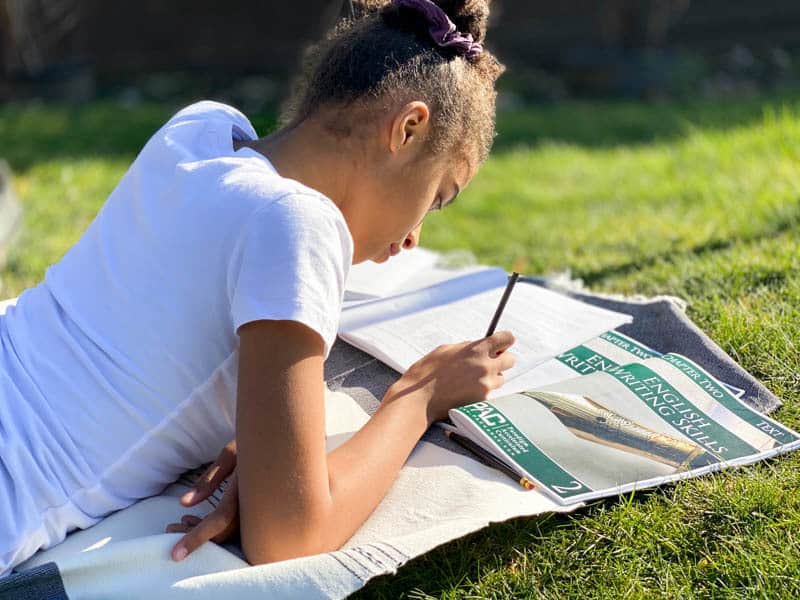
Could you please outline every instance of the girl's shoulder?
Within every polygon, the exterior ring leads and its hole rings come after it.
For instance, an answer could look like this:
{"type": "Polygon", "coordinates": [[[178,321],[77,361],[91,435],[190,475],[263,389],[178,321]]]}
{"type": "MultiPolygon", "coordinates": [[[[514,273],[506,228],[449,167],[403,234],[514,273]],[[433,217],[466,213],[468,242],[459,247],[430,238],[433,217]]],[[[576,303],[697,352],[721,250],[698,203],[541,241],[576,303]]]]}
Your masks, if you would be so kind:
{"type": "Polygon", "coordinates": [[[245,115],[234,107],[216,101],[204,100],[185,107],[170,118],[155,138],[153,146],[147,153],[146,163],[158,169],[177,167],[188,195],[205,197],[209,207],[229,213],[233,210],[246,221],[253,221],[263,227],[270,222],[276,227],[284,227],[294,231],[311,230],[334,232],[348,246],[353,246],[344,217],[336,204],[324,194],[296,180],[281,176],[268,158],[249,146],[234,147],[233,139],[257,139],[258,135],[245,115]]]}
{"type": "Polygon", "coordinates": [[[165,123],[164,127],[168,128],[176,124],[194,121],[220,121],[232,123],[238,126],[246,139],[257,139],[257,133],[248,118],[240,111],[234,107],[217,101],[209,100],[202,100],[187,106],[178,111],[165,123]]]}
{"type": "Polygon", "coordinates": [[[218,160],[244,157],[234,151],[233,140],[255,140],[259,136],[246,116],[234,107],[218,102],[206,100],[189,105],[176,113],[161,126],[147,141],[131,167],[146,179],[152,176],[158,178],[171,177],[182,168],[202,176],[208,170],[197,167],[220,167],[225,165],[213,163],[218,160]]]}

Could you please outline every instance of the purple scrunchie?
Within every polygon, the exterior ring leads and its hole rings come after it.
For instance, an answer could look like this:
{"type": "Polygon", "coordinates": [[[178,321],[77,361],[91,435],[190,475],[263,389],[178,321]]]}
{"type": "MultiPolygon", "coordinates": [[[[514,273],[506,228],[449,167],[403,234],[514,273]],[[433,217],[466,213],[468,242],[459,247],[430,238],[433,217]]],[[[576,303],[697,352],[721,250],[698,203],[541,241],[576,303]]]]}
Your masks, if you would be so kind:
{"type": "Polygon", "coordinates": [[[463,34],[457,30],[455,25],[441,8],[430,0],[394,0],[395,6],[413,9],[425,16],[429,23],[429,33],[432,39],[438,46],[452,49],[457,53],[471,59],[480,55],[483,50],[482,45],[474,40],[470,33],[463,34]]]}

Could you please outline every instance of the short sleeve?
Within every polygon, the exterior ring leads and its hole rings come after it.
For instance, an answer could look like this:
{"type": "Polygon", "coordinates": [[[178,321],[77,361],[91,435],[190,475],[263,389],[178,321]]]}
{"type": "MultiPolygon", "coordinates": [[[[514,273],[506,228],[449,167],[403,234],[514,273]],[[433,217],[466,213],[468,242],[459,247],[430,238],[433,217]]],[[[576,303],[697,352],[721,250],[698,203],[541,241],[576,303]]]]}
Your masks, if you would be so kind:
{"type": "Polygon", "coordinates": [[[257,139],[258,135],[252,125],[242,112],[231,106],[219,102],[207,100],[203,100],[187,106],[179,111],[170,118],[166,124],[166,128],[172,126],[188,121],[205,121],[216,120],[226,122],[230,122],[237,126],[246,138],[251,139],[257,139]]]}
{"type": "Polygon", "coordinates": [[[236,333],[243,324],[256,320],[290,320],[302,323],[318,333],[324,341],[326,358],[336,337],[346,278],[352,259],[352,240],[343,217],[336,206],[328,200],[311,194],[294,193],[274,201],[250,214],[234,247],[228,271],[228,287],[233,325],[236,333]]]}

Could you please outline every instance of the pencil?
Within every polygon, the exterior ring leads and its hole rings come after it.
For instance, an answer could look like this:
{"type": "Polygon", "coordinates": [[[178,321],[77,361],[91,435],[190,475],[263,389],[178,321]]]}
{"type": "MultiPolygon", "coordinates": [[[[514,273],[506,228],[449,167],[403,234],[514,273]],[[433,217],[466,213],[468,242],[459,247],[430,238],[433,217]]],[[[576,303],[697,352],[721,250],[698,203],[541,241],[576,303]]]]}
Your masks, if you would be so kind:
{"type": "Polygon", "coordinates": [[[513,288],[519,276],[519,272],[513,272],[509,278],[508,282],[491,322],[487,331],[485,337],[489,337],[494,333],[500,318],[513,288]]]}
{"type": "Polygon", "coordinates": [[[521,477],[503,462],[467,437],[453,431],[445,430],[444,432],[445,436],[469,451],[475,454],[490,466],[499,470],[511,478],[527,491],[533,490],[535,486],[530,480],[525,477],[521,477]]]}

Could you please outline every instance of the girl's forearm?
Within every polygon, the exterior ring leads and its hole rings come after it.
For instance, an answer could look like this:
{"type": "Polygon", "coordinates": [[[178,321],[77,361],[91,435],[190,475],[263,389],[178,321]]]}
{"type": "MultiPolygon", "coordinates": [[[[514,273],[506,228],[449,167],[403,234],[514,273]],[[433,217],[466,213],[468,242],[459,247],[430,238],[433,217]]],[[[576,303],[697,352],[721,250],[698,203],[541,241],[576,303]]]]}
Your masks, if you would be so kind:
{"type": "Polygon", "coordinates": [[[429,425],[426,400],[424,390],[404,390],[395,385],[387,392],[378,410],[366,424],[347,441],[328,455],[328,466],[331,501],[326,537],[328,549],[339,549],[366,520],[386,494],[397,476],[400,469],[429,425]]]}
{"type": "Polygon", "coordinates": [[[242,333],[237,404],[238,485],[242,545],[248,560],[258,564],[334,550],[342,546],[366,520],[390,488],[402,466],[430,423],[467,400],[483,398],[503,380],[498,374],[514,364],[505,351],[514,342],[510,332],[498,333],[481,341],[442,346],[413,365],[387,392],[377,413],[349,440],[329,454],[325,450],[325,422],[322,374],[324,357],[316,337],[300,324],[266,321],[258,328],[242,333]],[[309,349],[301,343],[306,335],[309,349]]]}

